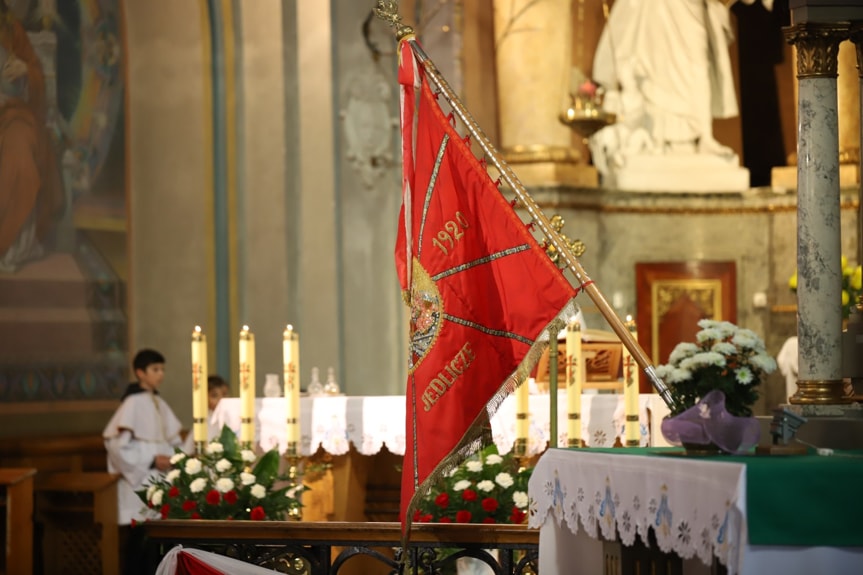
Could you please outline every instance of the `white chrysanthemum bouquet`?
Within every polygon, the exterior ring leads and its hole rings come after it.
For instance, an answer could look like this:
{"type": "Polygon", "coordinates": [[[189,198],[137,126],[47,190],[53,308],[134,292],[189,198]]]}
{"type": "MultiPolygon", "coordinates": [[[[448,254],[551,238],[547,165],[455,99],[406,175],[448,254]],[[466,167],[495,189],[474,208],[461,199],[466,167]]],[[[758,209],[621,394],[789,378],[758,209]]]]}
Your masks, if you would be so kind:
{"type": "Polygon", "coordinates": [[[532,468],[522,468],[512,453],[501,456],[495,446],[491,445],[455,469],[433,488],[427,497],[423,499],[413,517],[414,522],[467,523],[501,523],[522,524],[526,519],[528,502],[527,487],[532,468]]]}
{"type": "Polygon", "coordinates": [[[241,448],[233,431],[225,425],[218,440],[208,444],[203,454],[188,456],[179,450],[171,458],[172,469],[150,483],[138,495],[146,505],[158,513],[164,519],[285,520],[302,506],[300,499],[304,486],[292,484],[286,477],[279,474],[280,455],[274,448],[258,457],[254,452],[241,448]]]}
{"type": "Polygon", "coordinates": [[[766,351],[763,340],[751,330],[741,328],[727,321],[700,320],[697,325],[702,329],[696,335],[696,343],[679,343],[669,356],[669,364],[657,366],[657,374],[668,386],[676,405],[673,416],[692,406],[711,390],[718,389],[724,393],[726,410],[733,415],[747,417],[752,415],[751,407],[759,397],[758,387],[764,376],[776,370],[776,362],[766,351]]]}

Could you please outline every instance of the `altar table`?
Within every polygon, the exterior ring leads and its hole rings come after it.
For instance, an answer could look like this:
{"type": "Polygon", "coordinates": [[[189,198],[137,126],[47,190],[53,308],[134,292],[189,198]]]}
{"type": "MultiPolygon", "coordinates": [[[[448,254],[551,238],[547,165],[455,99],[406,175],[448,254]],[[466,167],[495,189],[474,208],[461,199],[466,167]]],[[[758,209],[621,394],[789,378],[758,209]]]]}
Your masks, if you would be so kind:
{"type": "MultiPolygon", "coordinates": [[[[405,398],[401,396],[339,396],[300,397],[301,454],[309,456],[320,448],[332,455],[345,455],[352,444],[361,455],[374,455],[385,446],[392,453],[403,456],[405,448],[405,398]]],[[[610,447],[623,432],[623,396],[612,394],[584,394],[582,398],[582,437],[589,446],[610,447]]],[[[284,398],[256,398],[256,437],[261,448],[268,450],[277,446],[282,453],[285,449],[286,409],[284,398]]],[[[530,423],[528,455],[542,454],[549,442],[550,429],[549,394],[536,394],[529,397],[530,423]]],[[[659,431],[659,423],[669,411],[660,397],[654,394],[641,394],[640,399],[641,445],[666,445],[659,431]]],[[[509,453],[516,438],[516,403],[513,395],[504,400],[491,422],[493,438],[501,454],[509,453]]],[[[240,422],[240,403],[238,398],[225,398],[220,401],[209,422],[211,436],[216,436],[225,424],[239,434],[240,422]]],[[[558,445],[567,445],[566,395],[563,390],[558,396],[558,445]]]]}
{"type": "Polygon", "coordinates": [[[540,458],[529,481],[530,510],[529,527],[540,529],[540,564],[542,575],[581,573],[602,573],[602,538],[633,545],[637,533],[646,542],[651,528],[661,551],[675,553],[684,559],[699,558],[702,570],[716,558],[728,569],[729,575],[778,573],[787,574],[829,573],[834,575],[863,573],[863,503],[856,490],[863,482],[863,452],[846,452],[830,456],[742,456],[686,457],[680,449],[551,449],[540,458]]]}

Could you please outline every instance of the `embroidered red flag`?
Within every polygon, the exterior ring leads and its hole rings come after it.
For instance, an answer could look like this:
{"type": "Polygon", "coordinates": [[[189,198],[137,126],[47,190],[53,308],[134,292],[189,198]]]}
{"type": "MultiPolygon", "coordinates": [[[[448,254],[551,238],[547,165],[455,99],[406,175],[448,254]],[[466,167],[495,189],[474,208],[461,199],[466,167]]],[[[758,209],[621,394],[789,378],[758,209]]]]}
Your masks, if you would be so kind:
{"type": "Polygon", "coordinates": [[[396,251],[396,268],[410,308],[410,351],[407,390],[406,450],[403,465],[401,519],[406,533],[412,520],[416,498],[425,494],[436,479],[479,448],[483,429],[502,400],[526,377],[546,345],[537,341],[577,292],[546,255],[440,107],[406,40],[402,42],[399,76],[402,93],[402,128],[404,163],[403,200],[396,251]],[[417,118],[413,111],[418,89],[417,118]]]}

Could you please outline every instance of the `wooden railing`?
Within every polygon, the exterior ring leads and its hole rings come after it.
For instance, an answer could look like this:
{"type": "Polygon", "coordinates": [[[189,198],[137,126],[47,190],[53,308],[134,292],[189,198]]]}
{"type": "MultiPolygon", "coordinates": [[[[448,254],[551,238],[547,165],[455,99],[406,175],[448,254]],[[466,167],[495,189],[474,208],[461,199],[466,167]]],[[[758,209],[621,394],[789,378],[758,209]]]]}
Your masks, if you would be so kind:
{"type": "Polygon", "coordinates": [[[2,468],[0,472],[0,515],[4,516],[0,533],[2,533],[3,546],[0,550],[0,572],[9,575],[29,575],[33,568],[33,480],[36,470],[29,468],[2,468]]]}
{"type": "Polygon", "coordinates": [[[400,546],[401,531],[398,523],[202,521],[193,520],[147,522],[140,527],[147,531],[149,572],[153,572],[157,564],[170,549],[178,544],[213,552],[283,573],[312,575],[387,574],[454,573],[457,560],[462,557],[472,557],[486,563],[495,575],[525,575],[538,573],[538,548],[539,532],[522,526],[467,524],[414,524],[406,554],[400,546]]]}

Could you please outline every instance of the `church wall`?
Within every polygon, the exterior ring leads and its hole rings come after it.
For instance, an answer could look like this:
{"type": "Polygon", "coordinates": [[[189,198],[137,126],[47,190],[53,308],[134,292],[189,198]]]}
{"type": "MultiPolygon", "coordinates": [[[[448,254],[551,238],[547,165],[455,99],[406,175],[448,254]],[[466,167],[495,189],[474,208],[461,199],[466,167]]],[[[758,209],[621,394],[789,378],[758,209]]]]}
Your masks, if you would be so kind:
{"type": "MultiPolygon", "coordinates": [[[[242,0],[239,4],[238,18],[235,24],[239,40],[238,61],[241,68],[237,86],[240,117],[237,137],[240,187],[242,199],[238,240],[241,247],[240,322],[251,326],[256,336],[256,366],[259,394],[261,394],[265,373],[277,373],[281,379],[283,368],[282,333],[288,323],[297,320],[288,313],[288,291],[289,275],[296,272],[288,267],[288,228],[294,221],[287,208],[287,197],[296,190],[288,188],[288,168],[286,164],[286,106],[285,58],[289,56],[284,49],[282,3],[278,0],[242,0]]],[[[238,376],[231,373],[229,378],[234,396],[239,393],[238,376]]]]}
{"type": "Polygon", "coordinates": [[[191,397],[188,386],[190,334],[194,325],[204,323],[208,317],[212,275],[210,249],[212,206],[210,198],[212,134],[209,130],[209,54],[205,52],[203,39],[208,35],[200,1],[153,0],[147,3],[127,1],[125,5],[128,36],[129,119],[130,281],[131,351],[150,345],[166,355],[167,376],[162,393],[184,422],[190,423],[191,397]]]}

